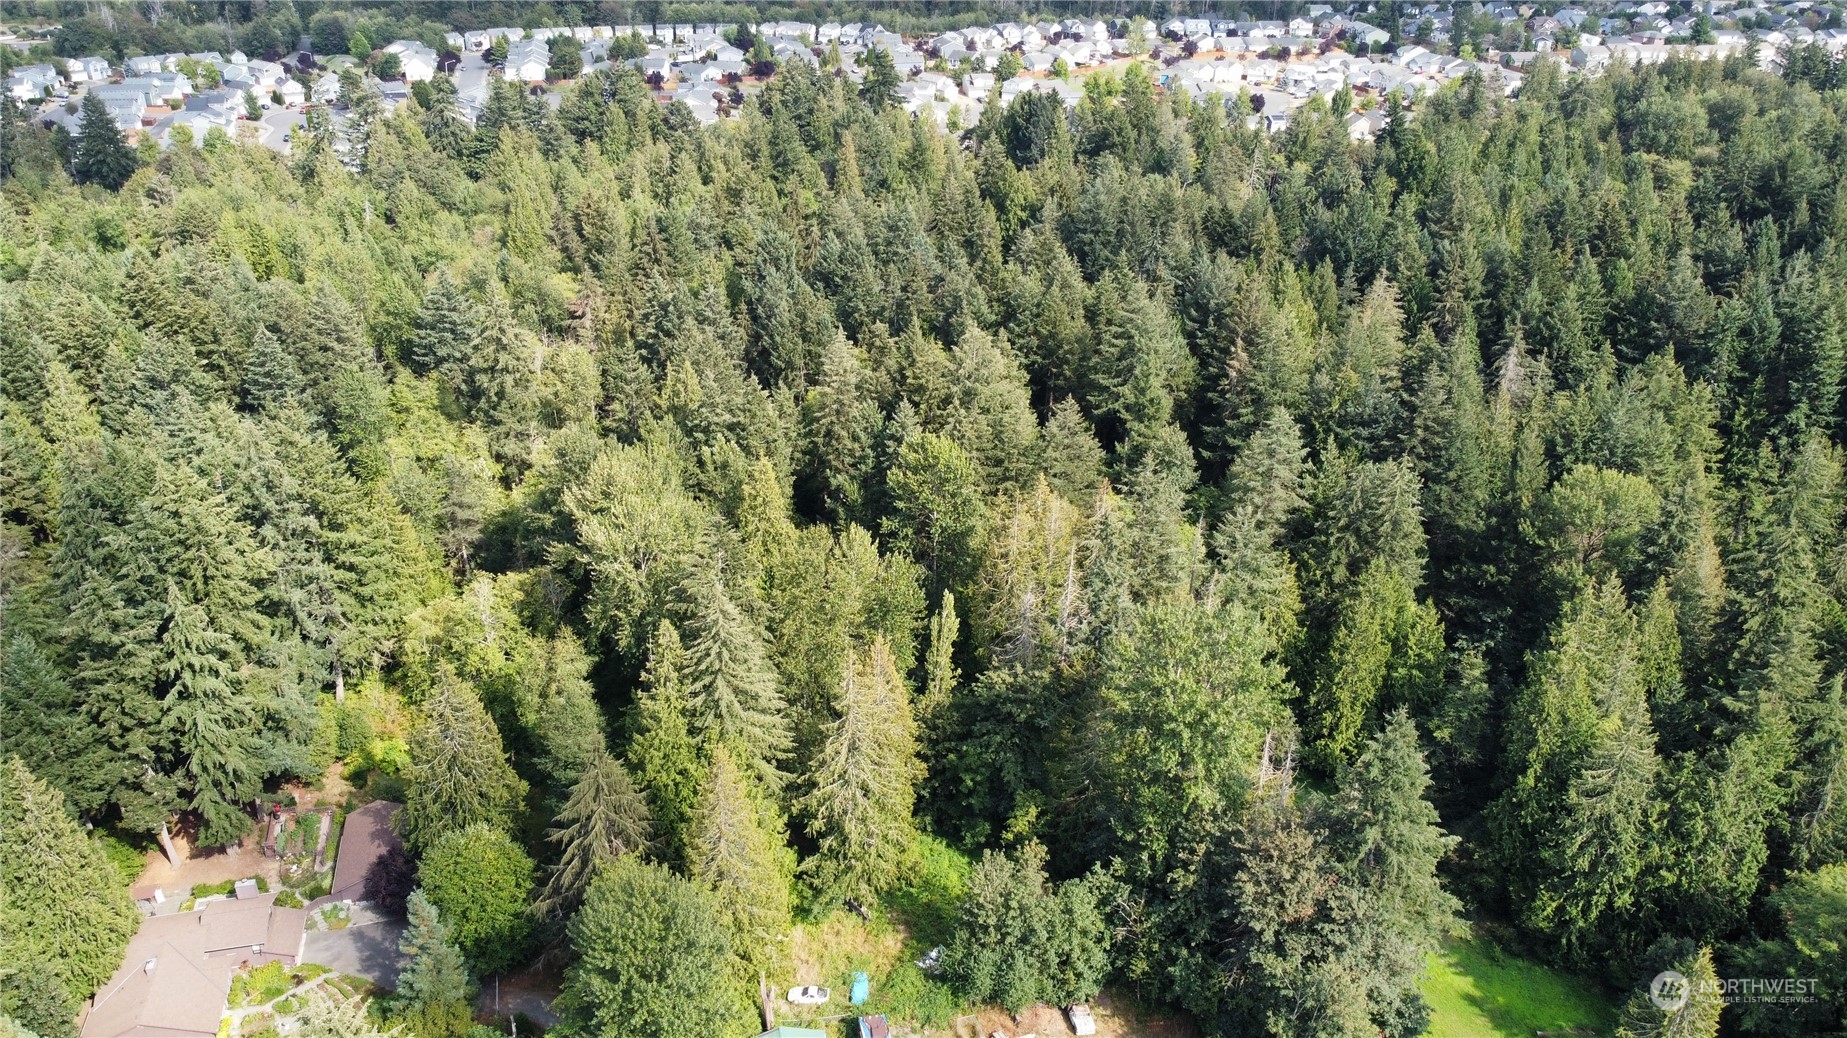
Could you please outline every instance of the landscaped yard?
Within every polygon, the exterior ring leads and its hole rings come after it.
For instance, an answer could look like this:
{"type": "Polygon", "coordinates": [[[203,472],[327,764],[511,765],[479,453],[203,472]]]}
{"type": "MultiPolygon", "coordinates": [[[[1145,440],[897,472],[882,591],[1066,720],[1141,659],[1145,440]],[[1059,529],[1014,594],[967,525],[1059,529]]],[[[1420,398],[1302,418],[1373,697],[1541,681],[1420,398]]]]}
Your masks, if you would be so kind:
{"type": "Polygon", "coordinates": [[[1614,1004],[1593,982],[1499,951],[1483,940],[1452,941],[1430,959],[1430,971],[1420,986],[1433,1012],[1427,1038],[1530,1038],[1537,1032],[1565,1032],[1580,1028],[1602,1036],[1613,1032],[1616,1016],[1614,1004]]]}

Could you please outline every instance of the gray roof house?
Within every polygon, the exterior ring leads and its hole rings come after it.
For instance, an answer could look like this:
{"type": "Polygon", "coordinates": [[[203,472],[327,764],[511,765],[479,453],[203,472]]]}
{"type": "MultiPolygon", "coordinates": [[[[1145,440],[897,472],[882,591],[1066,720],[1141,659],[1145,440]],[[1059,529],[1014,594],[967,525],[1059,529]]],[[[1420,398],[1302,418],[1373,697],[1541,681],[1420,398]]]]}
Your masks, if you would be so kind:
{"type": "Polygon", "coordinates": [[[96,994],[81,1029],[82,1038],[121,1038],[125,1036],[158,1036],[164,1038],[213,1038],[224,1013],[232,976],[241,967],[279,963],[291,966],[300,963],[306,910],[277,908],[271,895],[208,902],[201,910],[146,918],[126,949],[123,964],[96,994]]]}

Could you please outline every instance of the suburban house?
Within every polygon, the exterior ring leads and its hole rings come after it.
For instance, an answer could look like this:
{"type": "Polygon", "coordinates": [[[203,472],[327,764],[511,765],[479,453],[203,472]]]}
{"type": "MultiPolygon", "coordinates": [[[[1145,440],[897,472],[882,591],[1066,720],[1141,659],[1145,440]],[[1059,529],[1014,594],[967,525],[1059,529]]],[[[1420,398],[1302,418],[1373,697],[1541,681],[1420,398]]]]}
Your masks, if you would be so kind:
{"type": "Polygon", "coordinates": [[[148,917],[127,947],[124,963],[95,996],[80,1031],[83,1038],[120,1038],[124,1036],[160,1036],[164,1038],[212,1038],[217,1034],[234,973],[241,967],[281,963],[291,967],[301,961],[306,910],[275,907],[275,895],[255,894],[254,885],[241,890],[236,898],[209,902],[201,910],[148,917]]]}
{"type": "Polygon", "coordinates": [[[397,54],[400,60],[400,67],[404,80],[408,82],[430,81],[437,71],[438,57],[435,51],[420,42],[411,40],[396,40],[384,49],[389,53],[397,54]]]}
{"type": "Polygon", "coordinates": [[[106,81],[110,78],[111,72],[107,59],[92,56],[72,58],[65,61],[69,77],[73,83],[95,82],[106,81]]]}
{"type": "Polygon", "coordinates": [[[54,67],[48,64],[37,64],[17,67],[6,81],[6,93],[17,100],[26,101],[41,98],[54,87],[62,83],[62,78],[54,67]]]}
{"type": "Polygon", "coordinates": [[[301,84],[293,79],[287,79],[275,89],[276,95],[280,97],[282,104],[291,107],[299,106],[305,102],[306,92],[301,84]]]}
{"type": "Polygon", "coordinates": [[[502,77],[511,81],[533,83],[542,82],[546,79],[550,58],[549,48],[545,42],[537,40],[523,40],[510,44],[502,77]]]}
{"type": "Polygon", "coordinates": [[[386,801],[374,801],[347,814],[338,847],[330,893],[316,902],[367,901],[366,889],[368,877],[378,863],[403,848],[402,841],[395,828],[395,820],[402,805],[386,801]]]}

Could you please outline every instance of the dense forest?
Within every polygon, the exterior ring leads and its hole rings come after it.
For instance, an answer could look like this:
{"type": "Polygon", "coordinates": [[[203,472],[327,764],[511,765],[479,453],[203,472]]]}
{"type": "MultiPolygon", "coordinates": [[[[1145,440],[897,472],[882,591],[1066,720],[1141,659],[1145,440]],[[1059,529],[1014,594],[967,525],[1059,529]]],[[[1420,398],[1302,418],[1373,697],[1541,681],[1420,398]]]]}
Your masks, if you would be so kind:
{"type": "Polygon", "coordinates": [[[99,123],[78,145],[8,120],[0,160],[0,586],[4,593],[5,1014],[49,1038],[119,961],[123,921],[71,889],[98,862],[77,820],[124,839],[237,840],[283,779],[318,776],[334,761],[405,801],[402,826],[421,873],[407,907],[419,950],[390,1010],[418,1038],[466,1034],[466,977],[563,960],[565,1034],[752,1034],[758,973],[777,978],[791,922],[888,899],[945,848],[976,861],[946,944],[942,982],[961,1004],[1080,1000],[1107,983],[1151,1006],[1187,1010],[1207,1035],[1419,1035],[1428,1016],[1416,980],[1436,942],[1464,925],[1627,995],[1669,966],[1691,977],[1818,978],[1818,1000],[1661,1014],[1640,993],[1624,1007],[1623,1034],[1840,1034],[1847,1009],[1847,556],[1841,419],[1847,300],[1847,97],[1824,61],[1775,77],[1742,59],[1568,78],[1541,63],[1515,99],[1471,75],[1354,144],[1337,114],[1311,105],[1272,138],[1224,107],[1162,96],[1144,70],[1092,77],[1076,110],[1032,93],[954,133],[895,111],[886,83],[787,67],[727,121],[703,131],[629,71],[586,76],[557,110],[505,88],[471,129],[445,83],[389,116],[361,97],[347,126],[298,135],[293,158],[226,140],[137,155],[99,123]]]}

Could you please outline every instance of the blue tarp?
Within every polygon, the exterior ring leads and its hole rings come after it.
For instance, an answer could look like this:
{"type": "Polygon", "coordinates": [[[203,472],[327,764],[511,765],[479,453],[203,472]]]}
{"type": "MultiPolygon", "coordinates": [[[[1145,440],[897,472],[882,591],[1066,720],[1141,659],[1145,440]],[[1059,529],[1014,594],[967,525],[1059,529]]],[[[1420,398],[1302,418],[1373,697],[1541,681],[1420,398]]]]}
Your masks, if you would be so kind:
{"type": "Polygon", "coordinates": [[[856,1005],[863,1004],[868,1000],[870,991],[869,978],[865,972],[856,972],[853,976],[850,994],[850,1003],[856,1005]]]}

